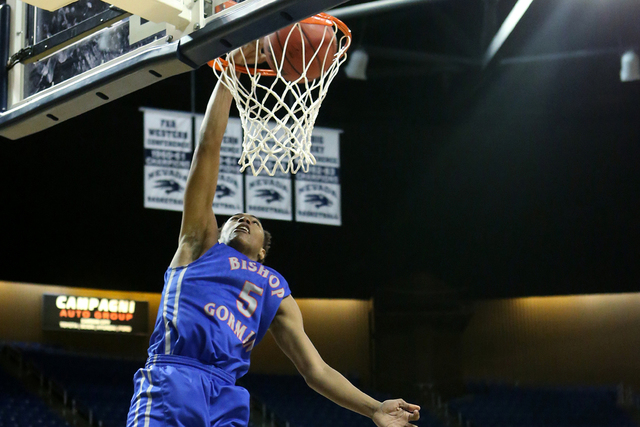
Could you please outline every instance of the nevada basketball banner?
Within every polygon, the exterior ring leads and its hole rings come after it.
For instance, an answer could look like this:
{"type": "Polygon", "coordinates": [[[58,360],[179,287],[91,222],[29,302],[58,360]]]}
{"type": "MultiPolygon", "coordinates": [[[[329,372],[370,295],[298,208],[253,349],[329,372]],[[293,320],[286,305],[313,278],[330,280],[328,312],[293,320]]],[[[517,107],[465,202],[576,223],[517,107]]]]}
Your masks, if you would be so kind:
{"type": "Polygon", "coordinates": [[[339,130],[315,127],[311,140],[312,144],[311,151],[316,159],[316,165],[309,167],[309,173],[296,173],[295,180],[296,204],[296,221],[302,222],[341,226],[341,199],[339,140],[341,131],[339,130]]]}
{"type": "Polygon", "coordinates": [[[145,154],[144,179],[144,207],[148,208],[177,211],[182,211],[184,193],[193,151],[192,146],[193,137],[192,132],[192,114],[171,111],[147,109],[141,109],[144,113],[144,150],[145,154]]]}
{"type": "MultiPolygon", "coordinates": [[[[310,166],[308,174],[300,171],[296,174],[292,189],[292,176],[278,170],[274,176],[269,176],[264,172],[258,177],[249,173],[241,174],[238,163],[242,153],[242,124],[239,118],[230,118],[221,144],[220,169],[212,208],[217,214],[230,215],[245,211],[260,218],[293,221],[293,194],[295,190],[295,219],[300,222],[341,226],[341,198],[339,140],[341,130],[315,127],[311,139],[311,153],[316,157],[316,165],[310,166]]],[[[144,115],[144,147],[145,153],[144,206],[148,208],[177,211],[182,211],[184,193],[192,159],[195,136],[192,129],[199,130],[204,119],[204,115],[182,112],[142,108],[144,115]]],[[[269,162],[268,169],[273,169],[273,162],[269,162]]]]}
{"type": "MultiPolygon", "coordinates": [[[[274,176],[270,176],[263,172],[260,176],[255,176],[250,173],[246,175],[247,212],[260,218],[293,221],[292,194],[291,178],[290,174],[285,174],[278,170],[274,176]]],[[[268,167],[272,170],[273,164],[268,162],[268,167]]]]}
{"type": "Polygon", "coordinates": [[[120,299],[66,295],[58,295],[44,294],[43,299],[43,330],[65,330],[95,332],[107,332],[140,335],[148,333],[148,302],[120,299]]]}
{"type": "MultiPolygon", "coordinates": [[[[242,152],[242,127],[240,119],[236,118],[229,118],[227,127],[222,141],[220,161],[220,167],[217,185],[213,205],[213,211],[218,214],[227,215],[232,215],[244,211],[244,193],[243,176],[239,171],[240,168],[238,163],[242,152]]],[[[204,115],[197,115],[195,130],[199,130],[204,119],[204,115]]]]}

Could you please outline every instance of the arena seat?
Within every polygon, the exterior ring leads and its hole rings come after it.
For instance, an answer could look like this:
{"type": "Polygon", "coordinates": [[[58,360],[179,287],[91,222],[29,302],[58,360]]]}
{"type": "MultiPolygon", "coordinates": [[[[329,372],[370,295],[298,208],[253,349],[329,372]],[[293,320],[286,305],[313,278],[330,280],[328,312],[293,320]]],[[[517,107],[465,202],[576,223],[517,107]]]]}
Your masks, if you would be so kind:
{"type": "Polygon", "coordinates": [[[519,387],[501,384],[473,383],[468,385],[469,396],[449,402],[449,407],[452,411],[461,413],[474,427],[493,427],[508,426],[531,427],[537,426],[558,427],[637,427],[624,410],[616,406],[616,389],[603,387],[519,387]]]}
{"type": "MultiPolygon", "coordinates": [[[[133,376],[136,370],[144,365],[144,361],[82,355],[41,345],[22,343],[18,344],[26,360],[30,361],[48,377],[58,382],[68,390],[71,396],[93,410],[95,419],[103,422],[104,427],[120,427],[126,424],[126,418],[133,390],[133,376]]],[[[279,419],[289,421],[291,427],[325,427],[329,424],[333,427],[371,427],[371,420],[336,405],[311,390],[300,376],[279,376],[248,374],[240,380],[239,384],[247,388],[251,394],[265,404],[279,419]]],[[[414,423],[421,427],[442,427],[442,423],[423,409],[420,421],[414,423]]],[[[391,397],[388,395],[367,391],[380,401],[391,397]]]]}
{"type": "MultiPolygon", "coordinates": [[[[329,425],[333,427],[371,427],[371,421],[367,418],[338,406],[334,404],[309,388],[301,376],[285,376],[249,374],[242,378],[242,385],[248,389],[251,394],[269,406],[279,418],[289,421],[292,427],[302,426],[309,427],[325,427],[329,425]]],[[[421,419],[413,424],[423,427],[441,427],[442,423],[436,418],[423,408],[421,412],[421,419]]],[[[366,390],[368,394],[379,400],[388,399],[392,396],[366,390]]]]}
{"type": "Polygon", "coordinates": [[[25,390],[20,382],[0,369],[0,427],[70,427],[70,425],[59,416],[49,409],[49,407],[38,397],[25,390]]]}
{"type": "Polygon", "coordinates": [[[126,419],[133,390],[133,376],[137,369],[144,365],[144,360],[135,360],[83,355],[36,344],[17,343],[25,358],[41,370],[43,374],[57,382],[67,389],[71,398],[75,399],[93,411],[94,419],[103,421],[104,427],[120,427],[126,424],[126,419]]]}

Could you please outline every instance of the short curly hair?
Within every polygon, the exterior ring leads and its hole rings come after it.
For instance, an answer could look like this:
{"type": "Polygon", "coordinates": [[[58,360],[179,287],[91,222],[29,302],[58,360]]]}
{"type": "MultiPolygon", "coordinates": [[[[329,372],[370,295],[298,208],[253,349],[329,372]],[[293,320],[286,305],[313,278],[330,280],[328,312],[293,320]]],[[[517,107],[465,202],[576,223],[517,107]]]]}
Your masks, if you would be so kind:
{"type": "Polygon", "coordinates": [[[259,262],[264,263],[264,261],[270,249],[272,236],[270,232],[266,230],[263,229],[264,237],[262,248],[265,250],[265,255],[263,258],[258,260],[259,262]]]}

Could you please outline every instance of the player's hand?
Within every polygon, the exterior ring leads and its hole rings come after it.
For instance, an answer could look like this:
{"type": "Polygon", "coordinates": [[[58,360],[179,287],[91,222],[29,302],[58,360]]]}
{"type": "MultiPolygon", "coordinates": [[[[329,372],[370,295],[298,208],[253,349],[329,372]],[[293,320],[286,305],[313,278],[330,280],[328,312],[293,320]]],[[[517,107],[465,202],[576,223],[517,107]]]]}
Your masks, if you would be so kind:
{"type": "Polygon", "coordinates": [[[236,65],[248,65],[259,64],[266,61],[266,56],[263,50],[263,39],[260,39],[259,42],[254,41],[246,44],[246,45],[231,52],[231,56],[232,56],[236,65]]]}
{"type": "Polygon", "coordinates": [[[373,416],[372,419],[378,427],[416,427],[415,425],[410,423],[410,421],[416,421],[420,418],[419,413],[420,407],[414,404],[410,404],[401,399],[396,399],[394,400],[388,400],[383,402],[373,416]]]}

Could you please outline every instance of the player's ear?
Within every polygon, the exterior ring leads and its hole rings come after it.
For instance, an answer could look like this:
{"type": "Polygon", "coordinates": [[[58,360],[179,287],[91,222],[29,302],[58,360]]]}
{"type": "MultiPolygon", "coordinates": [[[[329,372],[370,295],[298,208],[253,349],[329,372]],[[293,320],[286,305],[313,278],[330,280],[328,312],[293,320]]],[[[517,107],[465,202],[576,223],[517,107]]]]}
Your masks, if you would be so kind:
{"type": "Polygon", "coordinates": [[[258,254],[258,260],[260,263],[264,262],[264,260],[266,256],[266,250],[263,248],[261,248],[258,254]]]}

